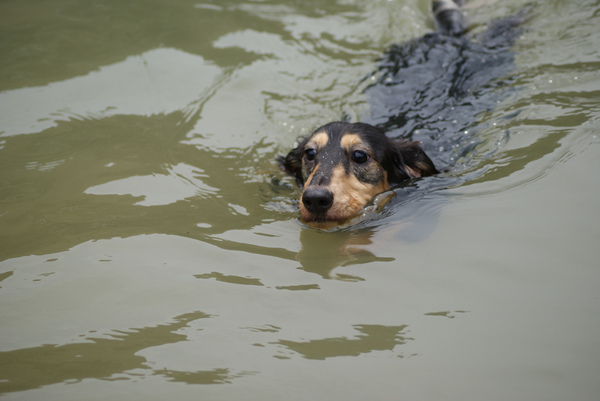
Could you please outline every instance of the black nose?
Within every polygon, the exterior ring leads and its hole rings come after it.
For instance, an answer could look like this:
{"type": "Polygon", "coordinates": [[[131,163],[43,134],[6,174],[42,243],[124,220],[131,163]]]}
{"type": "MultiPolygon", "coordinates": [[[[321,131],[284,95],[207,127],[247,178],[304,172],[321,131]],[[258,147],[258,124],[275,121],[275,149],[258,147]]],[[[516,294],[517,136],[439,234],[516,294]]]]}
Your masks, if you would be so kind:
{"type": "Polygon", "coordinates": [[[308,211],[314,214],[321,214],[325,212],[332,206],[334,198],[333,193],[325,188],[321,187],[308,187],[304,192],[302,196],[302,201],[304,205],[308,211]]]}

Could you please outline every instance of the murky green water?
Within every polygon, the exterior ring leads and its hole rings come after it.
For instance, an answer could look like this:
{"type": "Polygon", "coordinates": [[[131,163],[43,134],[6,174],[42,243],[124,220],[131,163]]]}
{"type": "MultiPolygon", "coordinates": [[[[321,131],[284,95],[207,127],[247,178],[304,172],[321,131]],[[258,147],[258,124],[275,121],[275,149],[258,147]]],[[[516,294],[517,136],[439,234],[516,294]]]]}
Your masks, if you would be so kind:
{"type": "MultiPolygon", "coordinates": [[[[426,0],[298,1],[9,1],[0,2],[0,390],[6,400],[195,399],[218,400],[399,400],[593,400],[600,394],[600,212],[600,136],[600,1],[539,1],[526,31],[515,46],[516,64],[511,96],[481,118],[481,144],[468,160],[446,175],[469,178],[466,183],[401,199],[370,225],[331,232],[306,229],[297,220],[297,190],[273,160],[289,149],[296,137],[345,114],[355,121],[369,109],[359,81],[374,68],[375,60],[388,45],[422,35],[432,29],[426,0]]],[[[526,0],[508,0],[470,9],[467,17],[477,25],[520,9],[526,0]]]]}

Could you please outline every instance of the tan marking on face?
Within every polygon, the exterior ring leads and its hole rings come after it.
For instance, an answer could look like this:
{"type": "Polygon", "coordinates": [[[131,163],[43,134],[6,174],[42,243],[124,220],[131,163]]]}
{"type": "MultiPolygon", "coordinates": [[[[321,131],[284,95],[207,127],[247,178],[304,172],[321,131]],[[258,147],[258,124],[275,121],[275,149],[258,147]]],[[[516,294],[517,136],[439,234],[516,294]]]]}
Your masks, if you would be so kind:
{"type": "MultiPolygon", "coordinates": [[[[361,182],[352,174],[347,175],[342,165],[334,168],[331,180],[331,184],[327,187],[334,195],[334,203],[324,217],[325,222],[316,222],[316,225],[325,224],[332,221],[340,223],[348,220],[356,216],[365,205],[376,195],[389,189],[390,186],[387,180],[387,173],[384,172],[384,179],[379,185],[374,185],[361,182]]],[[[311,213],[307,211],[302,202],[300,202],[300,208],[302,220],[309,223],[313,221],[314,217],[311,213]]]]}
{"type": "Polygon", "coordinates": [[[313,169],[309,176],[305,179],[305,187],[308,187],[312,181],[313,178],[315,174],[318,170],[320,166],[320,164],[316,164],[313,169]]]}
{"type": "Polygon", "coordinates": [[[363,148],[365,147],[363,142],[358,134],[347,133],[341,138],[340,143],[341,147],[345,149],[347,151],[358,148],[363,148]]]}
{"type": "MultiPolygon", "coordinates": [[[[317,133],[312,136],[305,146],[305,149],[314,149],[318,151],[324,148],[327,144],[329,140],[329,136],[326,132],[322,131],[317,133]]],[[[310,172],[309,176],[304,179],[304,183],[308,186],[311,182],[314,175],[319,169],[319,163],[313,167],[311,172],[310,172]]],[[[309,173],[305,169],[303,174],[309,173]]]]}
{"type": "Polygon", "coordinates": [[[307,145],[307,148],[313,147],[317,149],[321,149],[325,147],[327,144],[329,140],[329,135],[325,132],[318,132],[310,138],[310,140],[307,145]]]}

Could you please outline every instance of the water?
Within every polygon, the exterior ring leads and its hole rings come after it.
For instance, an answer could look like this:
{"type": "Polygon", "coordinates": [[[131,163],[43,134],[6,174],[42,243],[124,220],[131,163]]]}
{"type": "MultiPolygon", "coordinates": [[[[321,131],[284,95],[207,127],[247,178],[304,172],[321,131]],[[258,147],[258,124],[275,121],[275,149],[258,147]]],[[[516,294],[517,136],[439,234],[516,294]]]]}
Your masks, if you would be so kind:
{"type": "MultiPolygon", "coordinates": [[[[599,136],[600,3],[596,1],[539,1],[525,31],[513,46],[515,68],[508,79],[509,95],[479,117],[472,150],[457,159],[452,171],[398,190],[384,211],[370,211],[360,224],[331,232],[312,231],[299,223],[296,202],[299,192],[273,161],[301,135],[328,121],[346,117],[354,121],[369,113],[364,80],[387,47],[431,31],[426,0],[281,2],[107,1],[94,3],[63,0],[50,3],[5,1],[0,6],[0,351],[0,391],[7,400],[155,399],[266,400],[362,399],[535,400],[596,399],[599,393],[600,343],[600,285],[599,136]]],[[[510,0],[468,9],[468,17],[479,31],[487,21],[517,11],[526,1],[510,0]]]]}

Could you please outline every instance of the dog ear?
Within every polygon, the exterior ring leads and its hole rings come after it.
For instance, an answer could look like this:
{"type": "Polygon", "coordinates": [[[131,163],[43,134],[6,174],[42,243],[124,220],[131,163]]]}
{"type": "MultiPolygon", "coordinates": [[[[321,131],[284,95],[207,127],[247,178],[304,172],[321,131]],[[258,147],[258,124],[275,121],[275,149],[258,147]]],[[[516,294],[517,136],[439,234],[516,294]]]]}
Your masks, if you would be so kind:
{"type": "Polygon", "coordinates": [[[291,150],[286,156],[281,156],[277,159],[281,167],[286,173],[295,178],[296,182],[301,189],[304,185],[304,181],[302,175],[302,167],[303,147],[302,143],[296,147],[291,150]]]}
{"type": "Polygon", "coordinates": [[[439,173],[434,164],[419,145],[418,142],[410,142],[392,141],[392,147],[394,155],[394,159],[393,166],[397,181],[400,181],[408,179],[430,176],[439,173]]]}

